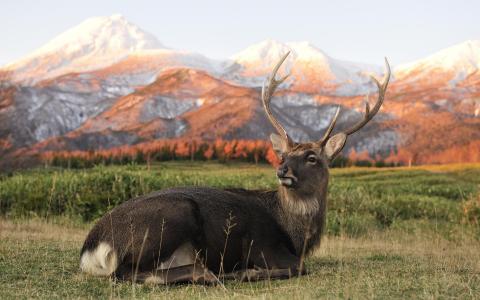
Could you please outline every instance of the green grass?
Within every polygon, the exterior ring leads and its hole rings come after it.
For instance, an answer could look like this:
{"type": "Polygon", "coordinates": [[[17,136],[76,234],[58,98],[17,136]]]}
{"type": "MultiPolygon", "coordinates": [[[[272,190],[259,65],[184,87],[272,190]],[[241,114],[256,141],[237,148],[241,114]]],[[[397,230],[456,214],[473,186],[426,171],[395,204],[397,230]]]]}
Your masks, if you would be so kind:
{"type": "Polygon", "coordinates": [[[196,185],[223,187],[275,188],[276,183],[272,167],[243,164],[222,165],[211,163],[163,163],[148,170],[143,166],[99,167],[88,170],[39,169],[21,172],[0,177],[0,241],[0,299],[19,298],[189,298],[262,298],[299,299],[323,297],[328,298],[480,298],[480,165],[388,169],[336,169],[331,172],[327,233],[320,248],[306,261],[311,273],[307,276],[290,280],[249,283],[227,282],[223,285],[208,287],[193,285],[169,286],[146,286],[114,282],[108,279],[92,277],[78,272],[79,250],[85,236],[95,220],[112,207],[131,197],[166,187],[196,185]]]}

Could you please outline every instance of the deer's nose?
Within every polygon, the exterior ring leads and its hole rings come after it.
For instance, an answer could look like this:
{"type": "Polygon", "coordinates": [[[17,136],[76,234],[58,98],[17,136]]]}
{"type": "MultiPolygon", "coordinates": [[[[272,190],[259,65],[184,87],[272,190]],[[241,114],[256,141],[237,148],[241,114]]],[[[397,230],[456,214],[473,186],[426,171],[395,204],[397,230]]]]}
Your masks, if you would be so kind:
{"type": "Polygon", "coordinates": [[[284,177],[288,171],[288,166],[286,165],[282,165],[278,167],[277,172],[277,177],[284,177]]]}

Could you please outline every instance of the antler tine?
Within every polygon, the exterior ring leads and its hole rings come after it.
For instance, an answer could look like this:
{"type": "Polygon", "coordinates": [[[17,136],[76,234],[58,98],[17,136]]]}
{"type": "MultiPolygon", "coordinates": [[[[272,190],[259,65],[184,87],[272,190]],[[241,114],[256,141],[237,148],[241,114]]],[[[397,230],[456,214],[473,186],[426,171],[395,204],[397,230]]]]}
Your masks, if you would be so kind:
{"type": "Polygon", "coordinates": [[[376,114],[379,110],[383,103],[387,87],[390,79],[391,71],[387,58],[385,58],[386,72],[381,84],[375,77],[371,76],[369,77],[374,81],[378,88],[378,98],[376,104],[371,111],[368,101],[366,102],[365,113],[364,118],[359,122],[344,132],[347,136],[357,131],[367,124],[376,114]]]}
{"type": "Polygon", "coordinates": [[[270,107],[271,99],[276,89],[289,75],[289,73],[285,76],[278,80],[275,79],[277,72],[287,57],[291,52],[287,52],[280,60],[275,66],[271,74],[264,83],[262,89],[262,100],[265,111],[267,116],[269,120],[283,139],[285,140],[287,145],[290,146],[292,145],[292,141],[285,130],[272,114],[270,107]],[[266,84],[268,80],[268,86],[266,84]]]}
{"type": "Polygon", "coordinates": [[[335,114],[331,121],[329,126],[321,140],[318,143],[323,146],[328,140],[333,130],[340,112],[340,106],[338,106],[335,114]]]}

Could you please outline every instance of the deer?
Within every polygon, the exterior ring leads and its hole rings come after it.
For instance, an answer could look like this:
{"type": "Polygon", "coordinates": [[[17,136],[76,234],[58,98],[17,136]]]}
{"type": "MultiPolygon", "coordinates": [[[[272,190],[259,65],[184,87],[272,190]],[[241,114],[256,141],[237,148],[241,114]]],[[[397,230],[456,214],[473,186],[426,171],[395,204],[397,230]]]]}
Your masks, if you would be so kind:
{"type": "Polygon", "coordinates": [[[278,189],[269,191],[237,189],[219,189],[207,187],[177,187],[158,191],[123,202],[100,218],[88,234],[80,253],[80,269],[86,273],[145,284],[171,284],[184,283],[217,284],[224,280],[238,280],[243,281],[275,279],[285,279],[307,274],[304,261],[320,244],[321,236],[325,229],[327,204],[327,190],[329,179],[329,164],[344,147],[348,136],[361,129],[375,116],[382,106],[390,77],[390,65],[385,57],[386,71],[382,82],[371,76],[378,89],[378,98],[372,110],[366,100],[365,112],[362,119],[346,130],[332,135],[340,110],[339,106],[320,140],[304,143],[294,142],[273,114],[270,106],[273,95],[278,86],[284,82],[288,75],[276,80],[277,72],[290,53],[286,53],[274,67],[270,76],[266,79],[261,92],[261,99],[266,116],[277,132],[270,135],[272,147],[279,157],[279,164],[275,172],[279,183],[278,189]]]}

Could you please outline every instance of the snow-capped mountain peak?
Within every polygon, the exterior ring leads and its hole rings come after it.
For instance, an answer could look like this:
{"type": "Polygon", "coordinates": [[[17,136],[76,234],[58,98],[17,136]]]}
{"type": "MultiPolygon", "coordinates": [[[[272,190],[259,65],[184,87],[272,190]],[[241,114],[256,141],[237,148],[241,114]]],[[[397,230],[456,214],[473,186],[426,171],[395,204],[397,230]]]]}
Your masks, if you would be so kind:
{"type": "Polygon", "coordinates": [[[87,71],[109,65],[123,58],[130,53],[141,50],[165,48],[154,36],[144,31],[120,15],[113,15],[108,17],[98,17],[90,18],[61,34],[36,51],[21,60],[6,66],[5,68],[15,70],[16,79],[33,78],[37,80],[60,75],[69,72],[87,71]]]}
{"type": "Polygon", "coordinates": [[[127,20],[121,15],[118,14],[107,17],[96,17],[90,18],[61,34],[42,47],[37,51],[32,54],[35,55],[43,54],[60,51],[67,53],[92,53],[113,54],[116,52],[123,52],[147,49],[163,48],[163,45],[152,35],[144,31],[127,20]]]}
{"type": "Polygon", "coordinates": [[[231,78],[238,79],[241,83],[254,86],[261,84],[271,69],[285,53],[290,52],[279,73],[283,74],[290,71],[293,84],[304,90],[305,89],[311,92],[337,92],[344,95],[349,94],[363,93],[368,89],[369,79],[365,76],[364,71],[377,71],[376,67],[339,60],[331,57],[323,51],[311,43],[307,41],[282,43],[282,42],[269,39],[251,46],[231,57],[236,68],[231,67],[236,73],[230,75],[231,78]],[[249,78],[249,82],[241,80],[245,77],[249,78]]]}
{"type": "Polygon", "coordinates": [[[469,40],[439,51],[423,59],[401,65],[396,68],[396,72],[400,74],[408,74],[413,72],[420,73],[436,70],[468,74],[474,73],[480,69],[480,40],[469,40]]]}
{"type": "Polygon", "coordinates": [[[324,61],[331,59],[326,53],[314,45],[310,42],[306,41],[302,41],[298,42],[291,42],[286,44],[297,54],[297,59],[306,60],[318,60],[320,59],[324,61]]]}
{"type": "MultiPolygon", "coordinates": [[[[290,48],[287,44],[271,39],[267,39],[259,43],[252,45],[248,47],[242,51],[232,56],[231,59],[241,64],[248,64],[260,62],[264,63],[271,60],[276,61],[287,52],[292,50],[290,48]]],[[[291,53],[289,59],[291,60],[295,53],[291,53]]]]}
{"type": "Polygon", "coordinates": [[[240,64],[253,66],[254,64],[257,68],[264,69],[262,68],[270,69],[285,53],[290,52],[289,56],[284,64],[287,68],[294,62],[299,60],[304,61],[311,61],[326,63],[327,65],[330,58],[324,52],[313,45],[309,42],[294,42],[284,43],[272,39],[268,39],[253,45],[238,53],[231,57],[231,59],[240,64]]]}

